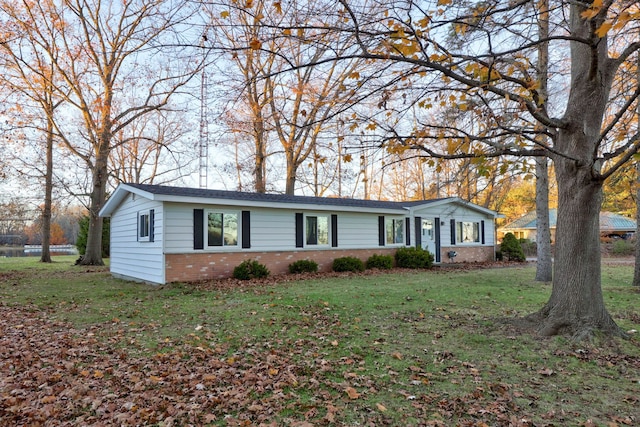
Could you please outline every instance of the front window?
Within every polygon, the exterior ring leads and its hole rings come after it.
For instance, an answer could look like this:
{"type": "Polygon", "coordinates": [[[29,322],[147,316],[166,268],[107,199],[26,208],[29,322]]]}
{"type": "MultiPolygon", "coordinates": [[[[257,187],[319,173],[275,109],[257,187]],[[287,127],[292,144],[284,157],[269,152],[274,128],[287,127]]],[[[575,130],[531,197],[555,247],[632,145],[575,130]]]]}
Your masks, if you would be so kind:
{"type": "Polygon", "coordinates": [[[207,217],[207,245],[211,247],[228,246],[237,246],[238,242],[238,215],[235,213],[208,212],[207,217]]]}
{"type": "Polygon", "coordinates": [[[480,224],[477,222],[456,222],[456,243],[473,243],[480,242],[480,224]]]}
{"type": "Polygon", "coordinates": [[[329,221],[327,216],[306,216],[306,245],[328,245],[329,241],[329,221]]]}
{"type": "Polygon", "coordinates": [[[150,237],[150,229],[151,225],[150,220],[150,212],[148,211],[138,212],[138,241],[148,241],[150,237]]]}
{"type": "Polygon", "coordinates": [[[386,244],[396,244],[404,242],[404,219],[385,219],[386,244]]]}

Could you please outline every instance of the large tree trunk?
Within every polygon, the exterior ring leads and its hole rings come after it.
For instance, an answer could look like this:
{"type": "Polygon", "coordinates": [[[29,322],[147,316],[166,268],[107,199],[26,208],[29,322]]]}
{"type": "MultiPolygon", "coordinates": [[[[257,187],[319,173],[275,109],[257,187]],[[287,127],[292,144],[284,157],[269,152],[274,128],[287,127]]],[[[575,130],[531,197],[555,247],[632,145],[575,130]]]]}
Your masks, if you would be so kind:
{"type": "Polygon", "coordinates": [[[40,262],[47,263],[51,263],[50,247],[51,235],[52,200],[53,182],[53,124],[51,120],[51,115],[48,114],[47,119],[46,152],[45,192],[45,198],[42,219],[42,250],[40,262]]]}
{"type": "Polygon", "coordinates": [[[593,179],[591,167],[577,167],[571,160],[556,159],[556,173],[559,189],[558,216],[556,234],[556,248],[552,294],[544,308],[533,316],[539,323],[539,334],[544,335],[570,335],[577,339],[589,338],[594,330],[602,331],[608,334],[621,336],[623,333],[612,319],[605,307],[601,287],[601,262],[599,228],[599,216],[602,200],[602,186],[600,182],[593,179]]]}
{"type": "Polygon", "coordinates": [[[536,235],[537,257],[536,273],[535,280],[542,282],[550,282],[552,278],[551,233],[550,235],[549,213],[548,160],[546,157],[536,158],[536,235]]]}
{"type": "Polygon", "coordinates": [[[94,167],[92,171],[93,175],[92,188],[89,211],[89,225],[87,239],[86,251],[80,263],[82,265],[104,265],[102,254],[102,240],[103,218],[99,217],[99,212],[106,200],[106,194],[108,174],[109,136],[103,136],[103,142],[100,147],[104,147],[96,153],[96,158],[94,167]]]}
{"type": "Polygon", "coordinates": [[[295,195],[295,185],[296,181],[297,167],[294,157],[294,153],[290,150],[285,150],[286,166],[285,189],[285,195],[295,195]]]}
{"type": "MultiPolygon", "coordinates": [[[[635,163],[636,181],[636,219],[635,242],[635,256],[634,269],[633,286],[640,287],[640,161],[635,163]]],[[[639,112],[639,122],[640,120],[640,110],[639,112]]]]}
{"type": "MultiPolygon", "coordinates": [[[[635,165],[636,179],[636,213],[635,254],[633,286],[640,287],[640,161],[636,161],[635,165]]],[[[638,52],[637,63],[637,83],[640,87],[640,52],[638,52]]],[[[637,110],[637,121],[638,127],[640,130],[640,103],[638,103],[637,110]]]]}
{"type": "Polygon", "coordinates": [[[601,264],[599,218],[602,201],[601,159],[597,157],[601,129],[612,83],[614,67],[608,56],[607,37],[592,40],[592,26],[602,24],[583,19],[584,4],[575,3],[571,7],[571,35],[577,39],[571,43],[571,82],[566,111],[563,118],[564,124],[555,137],[555,148],[560,155],[553,156],[558,186],[558,212],[553,285],[551,297],[543,309],[534,316],[539,322],[539,332],[544,335],[568,334],[577,339],[589,338],[594,329],[616,337],[624,335],[605,308],[601,285],[601,264]]]}
{"type": "Polygon", "coordinates": [[[255,156],[255,168],[254,172],[255,184],[255,191],[258,193],[266,193],[266,151],[265,132],[263,120],[261,113],[256,112],[254,118],[254,134],[255,156]]]}
{"type": "MultiPolygon", "coordinates": [[[[549,220],[548,157],[538,157],[535,159],[536,165],[536,216],[537,252],[536,281],[547,282],[552,280],[551,238],[549,220]]],[[[540,98],[538,102],[541,108],[545,108],[548,97],[549,49],[548,39],[549,35],[549,0],[540,0],[537,4],[539,16],[538,25],[539,39],[544,41],[538,47],[538,60],[537,79],[539,86],[539,94],[540,98]]],[[[547,145],[547,137],[540,134],[536,139],[547,145]]],[[[539,130],[544,130],[544,126],[538,126],[539,130]]]]}

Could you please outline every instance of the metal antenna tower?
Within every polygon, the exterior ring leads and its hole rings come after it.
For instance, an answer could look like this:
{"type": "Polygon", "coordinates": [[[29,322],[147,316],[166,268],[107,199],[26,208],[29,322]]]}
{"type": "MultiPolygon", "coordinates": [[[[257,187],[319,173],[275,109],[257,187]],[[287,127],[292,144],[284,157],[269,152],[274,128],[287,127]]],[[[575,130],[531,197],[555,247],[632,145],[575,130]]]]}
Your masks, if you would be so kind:
{"type": "MultiPolygon", "coordinates": [[[[208,182],[208,154],[209,142],[208,109],[207,77],[205,64],[203,64],[201,72],[200,103],[200,118],[199,141],[199,188],[207,188],[208,182]]],[[[206,35],[203,35],[202,40],[202,47],[204,53],[204,43],[206,40],[206,35]]]]}

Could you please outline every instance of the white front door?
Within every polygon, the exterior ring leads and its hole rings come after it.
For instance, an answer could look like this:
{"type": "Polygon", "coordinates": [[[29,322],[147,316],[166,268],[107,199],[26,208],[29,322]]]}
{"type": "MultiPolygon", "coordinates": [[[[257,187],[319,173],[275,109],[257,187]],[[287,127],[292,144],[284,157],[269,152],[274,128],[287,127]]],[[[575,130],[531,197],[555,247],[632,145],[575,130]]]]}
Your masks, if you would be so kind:
{"type": "Polygon", "coordinates": [[[430,253],[435,254],[436,250],[435,238],[434,219],[423,219],[421,227],[421,238],[422,248],[428,250],[430,253]]]}

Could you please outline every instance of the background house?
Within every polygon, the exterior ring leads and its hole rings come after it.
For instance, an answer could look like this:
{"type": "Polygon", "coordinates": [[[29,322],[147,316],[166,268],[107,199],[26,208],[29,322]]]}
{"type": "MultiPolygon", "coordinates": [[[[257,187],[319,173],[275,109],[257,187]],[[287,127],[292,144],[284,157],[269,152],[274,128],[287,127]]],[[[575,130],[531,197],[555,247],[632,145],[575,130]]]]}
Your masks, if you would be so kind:
{"type": "Polygon", "coordinates": [[[314,259],[322,272],[330,269],[333,259],[345,256],[355,256],[365,260],[373,254],[392,254],[401,246],[420,246],[434,253],[436,262],[492,261],[495,256],[495,212],[456,198],[422,201],[400,202],[264,194],[138,184],[121,184],[102,208],[100,215],[111,218],[110,266],[112,274],[120,277],[160,284],[177,281],[192,281],[231,276],[234,267],[247,259],[254,259],[264,264],[275,274],[287,272],[289,264],[300,259],[314,259]]]}
{"type": "MultiPolygon", "coordinates": [[[[614,237],[625,238],[636,231],[636,222],[633,220],[624,216],[608,212],[601,212],[599,218],[601,235],[604,237],[614,237]]],[[[500,228],[498,231],[499,241],[504,235],[509,232],[513,233],[518,238],[523,239],[527,239],[533,242],[536,242],[536,227],[537,223],[535,210],[534,212],[530,212],[518,219],[500,228]]],[[[555,234],[557,218],[557,209],[549,209],[549,220],[552,242],[555,242],[555,234]]]]}

